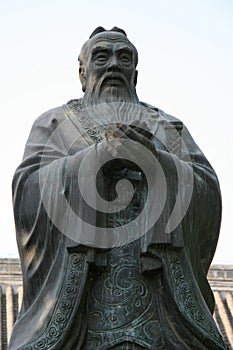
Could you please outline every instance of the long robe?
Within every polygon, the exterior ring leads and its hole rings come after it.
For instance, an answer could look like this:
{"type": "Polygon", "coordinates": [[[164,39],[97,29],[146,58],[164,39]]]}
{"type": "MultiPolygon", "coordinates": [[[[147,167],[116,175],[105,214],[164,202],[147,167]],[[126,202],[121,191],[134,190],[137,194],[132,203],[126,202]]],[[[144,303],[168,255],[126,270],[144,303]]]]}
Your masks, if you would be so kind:
{"type": "MultiPolygon", "coordinates": [[[[84,224],[88,220],[94,227],[98,219],[98,213],[85,203],[78,187],[78,170],[82,164],[82,160],[89,154],[89,163],[98,163],[96,143],[103,142],[104,137],[87,118],[80,117],[81,100],[74,100],[67,104],[49,111],[38,118],[33,125],[26,147],[22,163],[17,169],[13,181],[13,200],[17,239],[22,268],[24,293],[22,306],[14,327],[9,347],[10,350],[23,349],[92,349],[85,347],[88,327],[88,295],[90,286],[90,270],[93,265],[106,267],[104,260],[99,262],[98,252],[105,252],[104,248],[95,249],[93,242],[88,243],[89,237],[83,239],[82,222],[76,227],[70,220],[71,214],[63,197],[73,203],[73,210],[82,216],[84,224]]],[[[177,119],[149,105],[141,104],[154,114],[150,124],[154,124],[154,142],[157,149],[157,156],[162,167],[167,183],[167,195],[163,213],[143,237],[137,238],[140,243],[139,257],[142,261],[141,270],[152,276],[159,271],[159,288],[155,288],[153,293],[162,294],[157,300],[164,315],[157,319],[164,333],[160,349],[227,349],[212,317],[214,306],[214,299],[206,277],[210,265],[215,251],[219,233],[221,214],[221,199],[218,181],[215,173],[203,154],[195,143],[184,125],[177,119]],[[177,168],[188,178],[184,184],[184,197],[179,197],[180,201],[184,200],[189,184],[193,187],[190,203],[182,220],[172,232],[165,234],[165,227],[177,198],[177,168]],[[167,125],[173,125],[181,134],[186,149],[176,153],[177,144],[171,149],[164,147],[163,138],[173,136],[164,131],[167,125]],[[143,265],[143,258],[158,261],[158,269],[151,263],[143,265]],[[171,328],[177,340],[169,342],[171,328]],[[168,325],[170,318],[169,313],[173,314],[170,326],[168,325]]],[[[153,345],[138,342],[139,347],[153,349],[153,345]]],[[[129,335],[121,342],[134,342],[129,335]]],[[[100,174],[100,183],[103,188],[107,186],[100,174]]],[[[157,336],[155,328],[151,335],[157,336]]],[[[91,172],[85,175],[92,177],[91,172]]]]}

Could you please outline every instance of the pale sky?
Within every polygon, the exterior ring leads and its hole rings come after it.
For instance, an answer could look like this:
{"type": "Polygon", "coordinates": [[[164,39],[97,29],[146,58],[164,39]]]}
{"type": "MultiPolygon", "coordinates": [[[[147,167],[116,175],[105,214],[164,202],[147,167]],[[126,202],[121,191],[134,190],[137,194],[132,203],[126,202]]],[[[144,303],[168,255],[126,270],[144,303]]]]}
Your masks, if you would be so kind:
{"type": "Polygon", "coordinates": [[[78,65],[77,58],[81,47],[95,28],[100,25],[108,29],[117,26],[123,28],[139,51],[139,76],[137,90],[139,98],[177,117],[183,121],[217,173],[221,185],[223,201],[223,216],[219,242],[213,263],[218,264],[233,264],[233,233],[231,219],[232,213],[233,183],[232,177],[233,171],[232,153],[233,147],[233,126],[231,106],[233,99],[233,0],[146,0],[142,1],[118,0],[79,1],[75,0],[20,0],[2,1],[0,3],[0,30],[2,38],[0,61],[1,77],[0,82],[1,104],[1,120],[2,124],[0,143],[1,149],[0,214],[0,257],[18,257],[11,200],[11,183],[14,171],[21,161],[25,144],[33,122],[41,114],[51,108],[61,105],[71,99],[81,97],[82,93],[78,77],[78,65]]]}

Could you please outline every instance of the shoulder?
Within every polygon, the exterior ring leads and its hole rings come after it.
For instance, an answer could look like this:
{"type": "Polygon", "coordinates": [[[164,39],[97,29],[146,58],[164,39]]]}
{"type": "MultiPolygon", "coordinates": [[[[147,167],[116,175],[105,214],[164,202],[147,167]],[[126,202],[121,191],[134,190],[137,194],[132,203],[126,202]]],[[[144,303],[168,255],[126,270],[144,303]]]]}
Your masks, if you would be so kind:
{"type": "Polygon", "coordinates": [[[34,126],[48,127],[52,124],[56,123],[60,123],[64,121],[67,117],[66,112],[64,106],[66,105],[61,105],[63,106],[56,107],[49,110],[45,112],[37,118],[36,119],[34,122],[34,126]]]}
{"type": "Polygon", "coordinates": [[[35,119],[32,128],[38,127],[42,128],[46,128],[50,129],[52,126],[52,130],[53,129],[69,118],[69,114],[70,110],[76,107],[77,103],[80,103],[81,98],[76,100],[72,100],[60,106],[51,109],[45,112],[35,119]]]}
{"type": "Polygon", "coordinates": [[[182,123],[181,120],[176,117],[173,116],[167,113],[166,113],[162,110],[148,103],[144,102],[140,102],[141,105],[153,110],[159,113],[160,117],[164,120],[168,122],[175,122],[182,123]]]}

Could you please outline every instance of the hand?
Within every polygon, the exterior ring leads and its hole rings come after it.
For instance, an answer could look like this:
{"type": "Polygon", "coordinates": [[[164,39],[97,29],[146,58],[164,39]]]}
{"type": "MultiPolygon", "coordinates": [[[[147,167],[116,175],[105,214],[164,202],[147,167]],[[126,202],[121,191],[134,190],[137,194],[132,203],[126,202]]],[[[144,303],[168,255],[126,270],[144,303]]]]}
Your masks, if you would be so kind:
{"type": "Polygon", "coordinates": [[[153,149],[153,143],[151,142],[153,135],[150,131],[146,123],[147,122],[141,122],[138,120],[134,120],[130,125],[126,125],[122,123],[117,123],[111,126],[105,135],[107,140],[112,140],[117,139],[128,138],[132,140],[140,143],[147,147],[151,150],[153,149]]]}
{"type": "Polygon", "coordinates": [[[137,134],[143,136],[149,140],[153,137],[153,135],[150,131],[146,123],[145,122],[141,122],[138,120],[134,120],[130,125],[126,125],[122,123],[118,123],[111,125],[105,135],[107,140],[111,140],[115,138],[126,138],[126,137],[139,142],[143,139],[137,137],[137,134]]]}
{"type": "Polygon", "coordinates": [[[112,162],[113,169],[116,170],[123,168],[128,168],[139,171],[139,167],[132,163],[133,162],[137,163],[138,157],[145,155],[145,153],[140,145],[142,145],[146,147],[155,154],[156,152],[154,145],[151,140],[153,136],[148,127],[146,123],[136,120],[129,125],[127,125],[120,123],[115,124],[109,127],[109,129],[106,133],[107,144],[105,146],[105,150],[110,154],[112,158],[115,158],[115,162],[112,162]],[[124,142],[125,139],[129,139],[133,142],[124,142]],[[132,159],[131,163],[127,158],[132,159]],[[126,158],[126,159],[122,159],[121,157],[126,158]]]}
{"type": "Polygon", "coordinates": [[[133,140],[138,142],[143,143],[143,139],[142,136],[147,139],[149,140],[152,139],[153,135],[150,131],[146,123],[147,122],[140,122],[139,120],[135,120],[129,125],[122,124],[118,124],[118,127],[126,136],[127,137],[133,140]]]}

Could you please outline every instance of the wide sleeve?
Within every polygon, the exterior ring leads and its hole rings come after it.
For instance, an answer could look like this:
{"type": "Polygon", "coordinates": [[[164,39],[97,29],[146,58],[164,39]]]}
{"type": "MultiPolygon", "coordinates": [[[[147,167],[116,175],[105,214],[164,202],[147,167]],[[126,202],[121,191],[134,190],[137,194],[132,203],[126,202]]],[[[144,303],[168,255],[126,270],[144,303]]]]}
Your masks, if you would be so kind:
{"type": "MultiPolygon", "coordinates": [[[[191,231],[193,229],[197,234],[197,240],[196,242],[200,250],[200,257],[204,271],[207,274],[210,265],[216,249],[220,230],[222,206],[220,186],[216,173],[202,152],[195,143],[192,138],[186,127],[184,127],[183,136],[182,136],[188,152],[194,176],[193,191],[192,200],[190,206],[191,214],[188,210],[185,223],[186,227],[190,227],[191,231]]],[[[190,241],[189,245],[193,252],[191,255],[193,260],[195,260],[195,250],[190,241]]],[[[190,237],[186,237],[187,241],[189,241],[190,237]]]]}
{"type": "Polygon", "coordinates": [[[182,247],[188,263],[190,265],[192,273],[211,311],[213,311],[214,302],[213,297],[206,278],[207,273],[215,252],[219,235],[221,219],[221,195],[218,178],[215,172],[203,153],[196,144],[186,127],[183,125],[181,136],[182,150],[179,154],[167,149],[158,151],[158,159],[163,168],[167,183],[167,201],[165,207],[166,223],[170,218],[175,205],[177,209],[174,216],[177,221],[177,226],[171,234],[174,237],[180,236],[181,240],[180,248],[182,247]]]}
{"type": "MultiPolygon", "coordinates": [[[[95,211],[90,212],[79,193],[77,176],[80,165],[86,153],[91,150],[95,151],[95,146],[87,144],[77,130],[73,128],[63,111],[59,108],[46,113],[36,120],[30,133],[25,149],[23,160],[15,173],[13,180],[13,201],[16,231],[17,240],[23,273],[24,293],[23,310],[28,309],[40,292],[56,259],[64,254],[65,247],[77,243],[72,241],[72,237],[67,237],[65,228],[71,224],[70,233],[73,229],[74,237],[77,229],[69,219],[70,212],[79,211],[79,216],[86,215],[95,223],[95,211]],[[72,201],[74,205],[72,210],[72,201]]],[[[93,151],[93,162],[96,160],[93,151]]]]}

